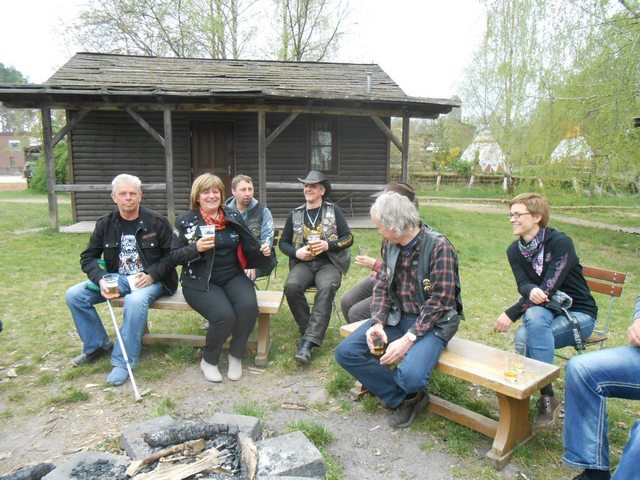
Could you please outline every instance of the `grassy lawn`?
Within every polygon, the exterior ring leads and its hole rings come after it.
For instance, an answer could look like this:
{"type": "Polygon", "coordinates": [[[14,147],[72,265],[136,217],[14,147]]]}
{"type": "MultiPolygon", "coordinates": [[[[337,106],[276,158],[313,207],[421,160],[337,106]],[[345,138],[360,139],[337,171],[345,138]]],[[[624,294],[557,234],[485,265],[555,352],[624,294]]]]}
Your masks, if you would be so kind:
{"type": "MultiPolygon", "coordinates": [[[[9,379],[5,374],[0,378],[0,417],[32,415],[51,405],[88,402],[83,386],[99,372],[106,371],[106,363],[74,369],[67,368],[68,359],[80,352],[80,343],[64,300],[65,288],[85,278],[79,267],[79,254],[88,241],[88,234],[61,234],[48,229],[47,203],[3,203],[6,198],[31,198],[39,196],[3,192],[0,196],[0,273],[3,294],[0,298],[0,314],[5,330],[0,335],[0,365],[15,369],[18,377],[9,379]]],[[[505,256],[505,249],[512,240],[511,230],[504,214],[465,212],[433,206],[420,212],[427,223],[446,234],[458,250],[466,319],[459,332],[460,336],[505,349],[510,348],[512,335],[495,334],[492,329],[493,320],[517,297],[515,284],[505,256]]],[[[616,303],[608,346],[623,345],[636,296],[640,291],[640,242],[637,236],[556,222],[555,226],[573,238],[583,264],[605,267],[629,273],[623,295],[616,303]]],[[[427,454],[431,449],[444,449],[463,458],[473,470],[459,473],[460,478],[501,478],[478,454],[476,445],[484,438],[474,432],[434,415],[421,415],[412,428],[425,438],[420,448],[427,454]]],[[[516,451],[513,462],[532,479],[551,479],[571,476],[576,472],[561,465],[562,429],[560,425],[536,435],[530,443],[516,451]]],[[[339,399],[345,415],[358,414],[381,407],[369,400],[354,407],[347,394],[351,381],[333,362],[333,349],[340,339],[332,326],[325,347],[316,352],[309,375],[327,378],[326,388],[339,399]]],[[[145,347],[144,358],[135,374],[145,385],[169,378],[199,359],[198,350],[182,347],[145,347]]],[[[297,369],[293,361],[291,315],[286,305],[272,321],[273,339],[267,373],[282,376],[297,369]]],[[[495,397],[489,392],[439,374],[434,377],[432,388],[438,395],[486,413],[495,411],[495,397]]],[[[608,403],[612,461],[616,464],[638,410],[637,403],[613,399],[608,403]]],[[[153,311],[153,330],[200,334],[200,322],[180,321],[194,316],[186,313],[153,311]]],[[[372,253],[378,250],[380,241],[376,231],[355,230],[356,244],[370,245],[372,253]]],[[[368,273],[355,265],[345,279],[337,298],[368,273]]],[[[270,289],[281,289],[288,269],[284,258],[280,254],[280,266],[270,289]]],[[[61,226],[71,223],[70,204],[60,204],[61,226]]],[[[555,383],[557,393],[563,397],[563,377],[555,383]]],[[[164,413],[172,405],[158,405],[158,414],[164,413]]],[[[601,310],[605,312],[605,300],[596,294],[601,310]]],[[[330,478],[340,478],[339,471],[330,478]]],[[[270,416],[268,410],[259,416],[270,416]]],[[[585,219],[593,218],[585,211],[585,219]]]]}

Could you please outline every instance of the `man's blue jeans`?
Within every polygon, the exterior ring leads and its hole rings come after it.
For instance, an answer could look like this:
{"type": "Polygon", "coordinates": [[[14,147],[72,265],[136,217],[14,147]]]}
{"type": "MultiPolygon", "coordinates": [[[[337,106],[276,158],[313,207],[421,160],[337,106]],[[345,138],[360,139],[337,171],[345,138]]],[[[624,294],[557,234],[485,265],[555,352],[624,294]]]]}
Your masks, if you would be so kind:
{"type": "MultiPolygon", "coordinates": [[[[607,427],[606,398],[610,397],[640,400],[640,347],[624,346],[610,349],[601,350],[573,357],[566,366],[565,377],[564,461],[571,466],[599,470],[609,470],[610,466],[607,427]]],[[[638,462],[640,455],[640,419],[633,427],[614,478],[625,479],[637,478],[638,462]]]]}
{"type": "MultiPolygon", "coordinates": [[[[568,318],[564,315],[559,315],[544,307],[536,306],[527,309],[522,318],[523,324],[519,326],[515,334],[515,344],[526,344],[526,356],[549,364],[553,364],[555,349],[575,344],[572,326],[568,318]]],[[[595,324],[595,319],[586,313],[570,311],[578,321],[582,339],[588,338],[593,331],[595,324]]]]}
{"type": "MultiPolygon", "coordinates": [[[[431,331],[418,340],[408,351],[400,364],[394,369],[381,365],[378,358],[371,353],[366,341],[366,332],[371,325],[370,319],[362,325],[338,345],[335,355],[337,363],[354,377],[365,387],[386,404],[389,408],[397,408],[408,395],[421,391],[427,387],[433,369],[437,363],[446,343],[431,331]]],[[[403,315],[401,320],[397,326],[384,326],[389,343],[402,337],[406,332],[416,321],[416,317],[403,315]]]]}
{"type": "MultiPolygon", "coordinates": [[[[137,364],[141,351],[141,341],[146,325],[149,306],[165,292],[162,283],[158,282],[132,292],[128,283],[126,276],[120,275],[118,288],[121,297],[125,295],[124,306],[124,317],[120,331],[132,369],[137,364]]],[[[106,301],[104,297],[99,293],[91,291],[85,288],[85,281],[68,288],[65,296],[67,304],[71,312],[79,335],[83,343],[83,353],[89,354],[105,345],[109,339],[108,335],[94,305],[106,301]]],[[[115,367],[127,368],[119,343],[115,343],[110,363],[115,367]]]]}

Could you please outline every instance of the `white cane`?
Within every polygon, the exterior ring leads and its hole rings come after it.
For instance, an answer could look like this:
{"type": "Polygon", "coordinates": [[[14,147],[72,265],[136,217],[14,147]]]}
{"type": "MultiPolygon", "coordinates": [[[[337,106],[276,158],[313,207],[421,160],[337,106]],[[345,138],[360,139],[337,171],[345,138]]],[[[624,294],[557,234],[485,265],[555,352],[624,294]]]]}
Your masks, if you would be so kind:
{"type": "Polygon", "coordinates": [[[142,397],[139,392],[133,375],[131,367],[125,347],[125,346],[120,333],[115,316],[112,306],[109,300],[107,299],[108,306],[113,323],[117,338],[119,344],[123,355],[131,382],[134,391],[135,401],[137,402],[142,400],[142,397]]]}

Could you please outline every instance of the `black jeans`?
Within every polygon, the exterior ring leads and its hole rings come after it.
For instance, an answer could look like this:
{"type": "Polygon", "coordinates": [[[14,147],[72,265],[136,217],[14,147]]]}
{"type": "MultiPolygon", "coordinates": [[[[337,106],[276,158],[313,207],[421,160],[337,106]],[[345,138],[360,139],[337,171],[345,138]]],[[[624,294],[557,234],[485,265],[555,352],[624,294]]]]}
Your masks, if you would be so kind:
{"type": "Polygon", "coordinates": [[[330,320],[332,303],[336,293],[341,283],[341,274],[337,267],[327,260],[314,260],[306,262],[298,262],[291,270],[284,287],[284,292],[290,309],[298,326],[302,338],[311,342],[318,346],[321,346],[330,320]],[[317,291],[313,305],[313,310],[311,313],[305,294],[308,287],[316,285],[317,291]]]}
{"type": "Polygon", "coordinates": [[[183,293],[186,301],[192,308],[208,320],[209,326],[206,336],[206,344],[203,351],[203,357],[206,362],[212,365],[217,365],[225,341],[231,334],[230,354],[236,358],[242,358],[245,353],[247,341],[255,325],[258,314],[258,307],[254,284],[243,274],[237,276],[222,286],[209,282],[209,292],[204,292],[183,286],[183,293]]]}

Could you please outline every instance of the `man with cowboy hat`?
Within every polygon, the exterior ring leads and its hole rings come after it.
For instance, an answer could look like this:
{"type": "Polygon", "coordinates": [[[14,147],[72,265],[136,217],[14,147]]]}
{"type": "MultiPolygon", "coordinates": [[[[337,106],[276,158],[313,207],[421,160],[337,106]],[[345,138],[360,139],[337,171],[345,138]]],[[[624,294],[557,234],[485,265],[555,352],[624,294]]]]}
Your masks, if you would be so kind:
{"type": "Polygon", "coordinates": [[[291,211],[286,221],[279,244],[280,250],[289,257],[290,272],[284,287],[284,292],[291,311],[298,326],[301,337],[296,343],[297,351],[294,358],[301,365],[308,364],[313,348],[321,346],[330,320],[332,302],[341,284],[341,278],[348,270],[350,263],[350,253],[349,248],[353,243],[353,236],[344,215],[339,207],[325,200],[331,190],[331,185],[323,173],[312,169],[304,179],[298,178],[304,185],[305,203],[291,211]],[[313,285],[318,289],[311,312],[305,294],[306,290],[313,285]]]}

